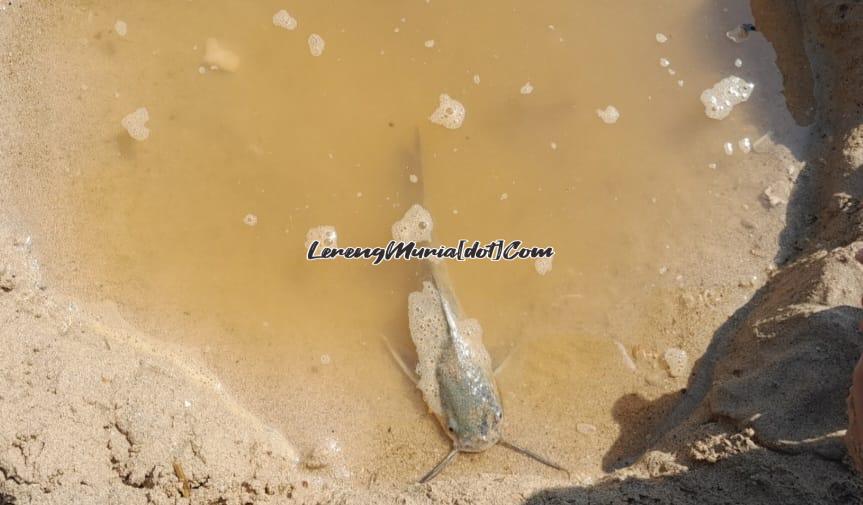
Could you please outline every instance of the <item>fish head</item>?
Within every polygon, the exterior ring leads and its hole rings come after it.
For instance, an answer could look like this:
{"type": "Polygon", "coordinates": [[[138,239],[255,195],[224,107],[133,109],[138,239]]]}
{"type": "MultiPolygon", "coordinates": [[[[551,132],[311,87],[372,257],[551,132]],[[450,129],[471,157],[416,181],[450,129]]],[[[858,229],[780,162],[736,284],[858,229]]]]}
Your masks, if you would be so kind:
{"type": "Polygon", "coordinates": [[[458,450],[466,452],[481,452],[498,443],[502,435],[502,423],[503,411],[497,395],[483,397],[482,402],[472,398],[467,401],[445,403],[447,412],[444,418],[444,425],[458,450]]]}

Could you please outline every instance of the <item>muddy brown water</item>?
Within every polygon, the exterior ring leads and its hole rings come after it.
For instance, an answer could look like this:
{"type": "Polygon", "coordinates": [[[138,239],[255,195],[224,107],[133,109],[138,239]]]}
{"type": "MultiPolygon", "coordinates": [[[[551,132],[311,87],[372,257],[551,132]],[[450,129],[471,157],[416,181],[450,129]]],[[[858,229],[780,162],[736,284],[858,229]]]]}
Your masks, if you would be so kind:
{"type": "MultiPolygon", "coordinates": [[[[725,30],[752,19],[746,2],[595,2],[457,1],[252,3],[215,0],[208,2],[77,2],[52,36],[70,45],[70,58],[85,71],[77,98],[90,105],[97,122],[74,126],[101,139],[53,176],[55,194],[33,203],[33,213],[74,216],[54,241],[35,239],[54,266],[53,279],[92,302],[111,300],[128,318],[160,338],[195,350],[242,402],[304,450],[339,447],[328,473],[358,481],[415,479],[447,451],[448,442],[382,344],[384,335],[410,360],[412,350],[407,330],[407,294],[420,288],[423,270],[411,262],[373,266],[361,261],[307,262],[304,235],[313,226],[334,225],[341,245],[383,245],[390,239],[390,227],[412,204],[424,201],[433,215],[436,238],[442,242],[507,239],[556,248],[552,272],[540,277],[531,261],[452,264],[451,275],[465,312],[480,321],[495,362],[510,358],[499,376],[511,440],[541,451],[581,474],[598,475],[620,429],[614,403],[628,394],[654,396],[685,385],[659,370],[632,372],[623,357],[637,349],[660,351],[681,341],[646,323],[653,300],[688,273],[664,268],[687,250],[690,231],[720,225],[730,199],[705,198],[717,173],[748,170],[737,140],[765,135],[768,114],[783,114],[780,80],[769,44],[757,33],[741,45],[726,39],[725,30]],[[756,82],[754,97],[721,123],[705,117],[699,94],[731,73],[756,82]],[[450,131],[427,121],[443,92],[464,103],[468,114],[462,128],[450,131]],[[211,68],[202,61],[208,37],[237,55],[240,64],[232,72],[211,68]],[[141,106],[149,109],[149,139],[135,142],[120,126],[120,119],[141,106]],[[295,31],[275,27],[271,17],[284,8],[299,22],[295,31]],[[616,124],[604,124],[595,111],[611,104],[621,112],[616,124]],[[314,32],[327,42],[322,56],[312,57],[306,40],[314,32]],[[117,20],[127,23],[125,37],[113,29],[117,20]],[[734,156],[723,153],[724,142],[734,143],[734,156]],[[529,81],[533,93],[519,91],[529,81]]],[[[548,472],[530,461],[496,450],[460,461],[450,471],[548,472]]]]}

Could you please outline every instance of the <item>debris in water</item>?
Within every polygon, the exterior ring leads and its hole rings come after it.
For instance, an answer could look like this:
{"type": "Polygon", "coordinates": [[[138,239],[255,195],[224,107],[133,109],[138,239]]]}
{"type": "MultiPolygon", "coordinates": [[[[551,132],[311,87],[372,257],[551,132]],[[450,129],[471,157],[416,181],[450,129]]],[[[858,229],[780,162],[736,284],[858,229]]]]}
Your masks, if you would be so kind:
{"type": "Polygon", "coordinates": [[[148,110],[144,106],[125,116],[121,121],[121,124],[132,138],[138,141],[145,141],[149,136],[150,131],[146,124],[149,120],[148,110]]]}
{"type": "Polygon", "coordinates": [[[462,124],[465,118],[466,113],[463,104],[446,94],[439,95],[439,107],[433,112],[429,118],[431,122],[445,127],[449,129],[458,129],[462,124]]]}
{"type": "Polygon", "coordinates": [[[663,360],[670,376],[675,378],[683,376],[686,372],[688,361],[687,353],[681,349],[672,347],[667,349],[663,354],[663,360]]]}
{"type": "Polygon", "coordinates": [[[726,35],[728,38],[736,43],[740,43],[747,39],[750,32],[757,31],[755,26],[749,23],[745,23],[738,26],[733,29],[726,32],[726,35]]]}
{"type": "Polygon", "coordinates": [[[733,143],[729,142],[725,142],[723,146],[724,151],[726,155],[733,155],[734,151],[733,143]]]}
{"type": "Polygon", "coordinates": [[[740,68],[743,66],[743,63],[741,59],[740,58],[736,58],[738,59],[735,59],[734,64],[735,67],[740,68]]]}
{"type": "Polygon", "coordinates": [[[700,97],[701,101],[705,107],[705,113],[709,118],[721,120],[728,116],[734,107],[739,104],[748,100],[754,88],[754,84],[748,82],[736,76],[732,75],[723,79],[715,84],[712,88],[703,91],[700,97]]]}
{"type": "Polygon", "coordinates": [[[428,40],[427,39],[424,43],[424,46],[427,48],[433,48],[435,45],[435,41],[432,39],[428,40]]]}
{"type": "Polygon", "coordinates": [[[526,82],[520,89],[520,93],[523,95],[528,95],[532,93],[534,89],[533,85],[529,82],[526,82]]]}
{"type": "Polygon", "coordinates": [[[125,21],[121,20],[117,20],[115,23],[114,28],[115,31],[119,36],[124,37],[127,35],[127,24],[125,21]]]}
{"type": "Polygon", "coordinates": [[[749,138],[747,137],[746,137],[739,140],[738,145],[741,151],[745,154],[751,152],[752,148],[752,144],[749,138]]]}
{"type": "Polygon", "coordinates": [[[536,270],[539,275],[544,276],[552,270],[553,256],[549,257],[537,258],[534,265],[536,270]]]}
{"type": "Polygon", "coordinates": [[[657,42],[661,44],[663,44],[667,42],[668,38],[665,34],[661,33],[656,33],[655,37],[657,42]]]}
{"type": "Polygon", "coordinates": [[[212,68],[214,67],[223,71],[232,72],[236,71],[239,66],[239,58],[237,54],[221,46],[217,39],[213,38],[207,38],[205,48],[204,63],[208,65],[212,68]]]}
{"type": "Polygon", "coordinates": [[[620,116],[619,112],[613,105],[609,105],[604,109],[597,109],[596,112],[599,117],[607,124],[613,124],[617,122],[620,116]]]}
{"type": "Polygon", "coordinates": [[[272,21],[275,26],[283,28],[287,30],[293,30],[297,28],[298,24],[297,20],[290,15],[285,9],[279,11],[273,15],[272,21]]]}
{"type": "Polygon", "coordinates": [[[255,226],[257,224],[258,220],[257,216],[254,214],[250,213],[246,215],[245,214],[243,221],[245,224],[251,227],[255,226]]]}
{"type": "Polygon", "coordinates": [[[333,248],[337,247],[337,233],[335,227],[330,225],[322,225],[309,229],[306,235],[305,247],[308,249],[314,241],[318,241],[321,246],[333,248]]]}
{"type": "Polygon", "coordinates": [[[325,41],[319,34],[314,33],[309,36],[308,41],[309,48],[311,55],[316,57],[321,56],[325,48],[325,41]]]}
{"type": "Polygon", "coordinates": [[[662,57],[664,58],[660,58],[659,63],[661,67],[665,68],[670,66],[670,60],[667,60],[669,59],[662,57]]]}
{"type": "Polygon", "coordinates": [[[404,215],[402,219],[393,224],[391,229],[393,240],[403,242],[430,242],[432,237],[433,222],[431,214],[424,208],[418,204],[414,204],[404,215]]]}

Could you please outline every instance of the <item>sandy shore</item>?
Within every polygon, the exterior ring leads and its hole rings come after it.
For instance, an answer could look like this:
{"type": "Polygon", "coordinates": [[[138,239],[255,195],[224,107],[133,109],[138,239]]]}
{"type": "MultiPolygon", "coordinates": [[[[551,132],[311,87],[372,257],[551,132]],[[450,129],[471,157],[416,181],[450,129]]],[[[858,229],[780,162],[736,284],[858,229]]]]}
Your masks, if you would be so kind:
{"type": "MultiPolygon", "coordinates": [[[[300,465],[301,457],[289,441],[253,416],[223,391],[218,379],[178,349],[164,347],[105,310],[90,315],[44,283],[25,228],[13,218],[12,200],[0,193],[0,411],[0,504],[83,503],[163,504],[340,503],[497,503],[852,504],[863,500],[863,485],[850,469],[842,440],[846,423],[845,398],[852,368],[861,350],[859,299],[863,289],[863,270],[852,258],[863,245],[863,221],[859,197],[863,193],[860,91],[863,87],[863,5],[832,0],[799,1],[799,32],[772,33],[786,81],[799,81],[794,74],[801,56],[797,49],[801,37],[814,75],[815,125],[806,165],[791,196],[783,238],[790,252],[787,259],[760,290],[718,328],[689,381],[685,394],[666,395],[641,410],[667,414],[643,435],[645,450],[635,463],[596,483],[486,474],[464,476],[423,485],[371,484],[357,487],[324,478],[300,465]]],[[[47,121],[62,109],[26,117],[4,102],[2,122],[47,121]]],[[[14,133],[2,141],[1,163],[17,163],[14,133]]],[[[11,68],[26,68],[11,52],[3,62],[11,68]]],[[[766,10],[788,8],[760,0],[752,7],[766,10]]],[[[7,17],[0,26],[6,34],[13,32],[7,17]]],[[[0,169],[0,183],[10,185],[6,171],[0,169]]]]}

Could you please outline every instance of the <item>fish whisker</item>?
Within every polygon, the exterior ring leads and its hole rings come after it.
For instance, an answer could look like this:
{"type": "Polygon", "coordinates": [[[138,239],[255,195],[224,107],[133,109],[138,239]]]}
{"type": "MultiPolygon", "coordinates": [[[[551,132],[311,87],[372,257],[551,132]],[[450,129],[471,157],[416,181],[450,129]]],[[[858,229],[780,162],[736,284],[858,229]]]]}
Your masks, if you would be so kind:
{"type": "Polygon", "coordinates": [[[499,444],[506,448],[514,451],[552,468],[566,473],[568,478],[571,476],[569,470],[527,449],[515,445],[505,440],[500,440],[499,444]]]}

